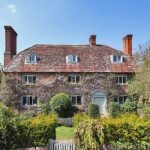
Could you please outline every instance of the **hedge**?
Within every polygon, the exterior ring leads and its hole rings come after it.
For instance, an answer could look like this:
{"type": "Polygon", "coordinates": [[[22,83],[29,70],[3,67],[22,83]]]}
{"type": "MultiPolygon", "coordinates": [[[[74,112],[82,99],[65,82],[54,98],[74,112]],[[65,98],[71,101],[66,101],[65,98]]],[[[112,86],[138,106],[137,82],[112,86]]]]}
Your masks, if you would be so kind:
{"type": "Polygon", "coordinates": [[[106,145],[106,146],[117,149],[123,149],[141,150],[145,150],[150,149],[150,121],[145,121],[137,116],[133,114],[124,114],[124,115],[118,118],[114,118],[94,119],[88,119],[82,120],[79,124],[75,132],[75,136],[76,142],[80,150],[86,150],[90,149],[91,150],[102,149],[102,146],[106,145]]]}
{"type": "Polygon", "coordinates": [[[24,119],[22,120],[12,112],[12,110],[0,103],[0,146],[1,150],[12,149],[22,148],[25,147],[29,147],[46,146],[48,143],[49,138],[51,138],[55,139],[56,136],[55,129],[57,126],[57,116],[55,115],[51,115],[47,116],[45,115],[41,115],[37,117],[28,119],[24,119]]]}
{"type": "Polygon", "coordinates": [[[98,118],[96,117],[100,116],[99,106],[95,104],[90,103],[88,106],[88,116],[92,118],[98,118]]]}

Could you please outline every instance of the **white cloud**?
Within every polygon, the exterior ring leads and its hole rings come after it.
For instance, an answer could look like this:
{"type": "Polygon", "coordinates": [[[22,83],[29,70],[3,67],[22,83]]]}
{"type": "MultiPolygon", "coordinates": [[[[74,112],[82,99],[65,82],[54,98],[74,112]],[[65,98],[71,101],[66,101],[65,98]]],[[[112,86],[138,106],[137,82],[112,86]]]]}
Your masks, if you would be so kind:
{"type": "Polygon", "coordinates": [[[9,8],[11,12],[14,13],[16,12],[16,5],[10,3],[8,6],[8,10],[9,8]]]}

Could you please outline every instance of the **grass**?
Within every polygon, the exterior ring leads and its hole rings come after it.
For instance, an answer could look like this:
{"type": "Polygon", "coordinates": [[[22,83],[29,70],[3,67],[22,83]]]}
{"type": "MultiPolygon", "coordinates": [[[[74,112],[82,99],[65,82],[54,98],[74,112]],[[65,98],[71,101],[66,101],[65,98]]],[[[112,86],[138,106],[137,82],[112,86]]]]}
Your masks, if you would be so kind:
{"type": "Polygon", "coordinates": [[[57,127],[56,130],[56,139],[59,140],[69,140],[73,138],[73,136],[74,128],[72,127],[68,127],[60,126],[62,127],[57,127]]]}

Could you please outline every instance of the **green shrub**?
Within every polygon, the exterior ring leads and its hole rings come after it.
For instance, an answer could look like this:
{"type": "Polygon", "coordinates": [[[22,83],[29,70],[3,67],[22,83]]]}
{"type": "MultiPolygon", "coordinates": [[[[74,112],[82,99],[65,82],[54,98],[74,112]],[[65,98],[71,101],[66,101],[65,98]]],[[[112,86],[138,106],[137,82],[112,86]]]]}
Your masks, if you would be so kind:
{"type": "Polygon", "coordinates": [[[77,148],[81,150],[93,150],[102,149],[103,144],[107,146],[108,148],[113,149],[122,149],[143,150],[148,150],[150,147],[150,120],[145,121],[134,114],[128,113],[129,114],[124,114],[117,118],[101,118],[101,121],[98,117],[98,119],[86,119],[81,122],[80,122],[75,131],[75,140],[77,144],[77,148]]]}
{"type": "Polygon", "coordinates": [[[57,95],[53,96],[50,102],[50,105],[52,112],[57,113],[59,117],[66,117],[70,116],[72,108],[71,101],[70,97],[66,94],[64,93],[58,93],[60,94],[55,94],[57,95]]]}
{"type": "Polygon", "coordinates": [[[98,120],[91,118],[93,119],[89,119],[89,118],[85,120],[81,121],[75,131],[75,136],[76,148],[80,150],[97,150],[102,149],[102,146],[104,142],[104,136],[103,127],[102,123],[98,120]]]}
{"type": "Polygon", "coordinates": [[[90,103],[88,106],[88,116],[92,118],[96,118],[96,117],[100,116],[99,106],[95,104],[90,103]]]}
{"type": "Polygon", "coordinates": [[[47,101],[46,103],[42,103],[40,104],[41,112],[47,115],[50,114],[51,110],[49,101],[48,103],[47,101]]]}
{"type": "Polygon", "coordinates": [[[121,107],[118,103],[114,102],[112,102],[109,107],[109,115],[114,118],[120,116],[121,112],[121,107]]]}
{"type": "Polygon", "coordinates": [[[124,112],[128,112],[137,113],[137,107],[138,109],[137,104],[137,102],[136,101],[126,100],[126,101],[122,106],[122,111],[124,112]]]}
{"type": "Polygon", "coordinates": [[[147,106],[143,108],[144,118],[146,120],[150,120],[150,106],[147,106]]]}
{"type": "Polygon", "coordinates": [[[73,118],[73,124],[75,127],[79,125],[79,123],[89,118],[86,114],[80,113],[76,113],[73,118]]]}

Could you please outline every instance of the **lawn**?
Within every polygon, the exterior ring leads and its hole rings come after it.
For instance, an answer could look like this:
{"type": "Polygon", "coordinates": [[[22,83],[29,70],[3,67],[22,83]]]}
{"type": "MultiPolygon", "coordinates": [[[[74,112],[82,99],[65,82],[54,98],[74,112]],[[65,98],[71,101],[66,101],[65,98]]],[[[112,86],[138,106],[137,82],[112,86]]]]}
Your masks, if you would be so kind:
{"type": "Polygon", "coordinates": [[[62,127],[57,127],[56,130],[56,139],[59,140],[69,140],[73,138],[73,136],[74,128],[72,127],[68,127],[60,126],[62,127]]]}

